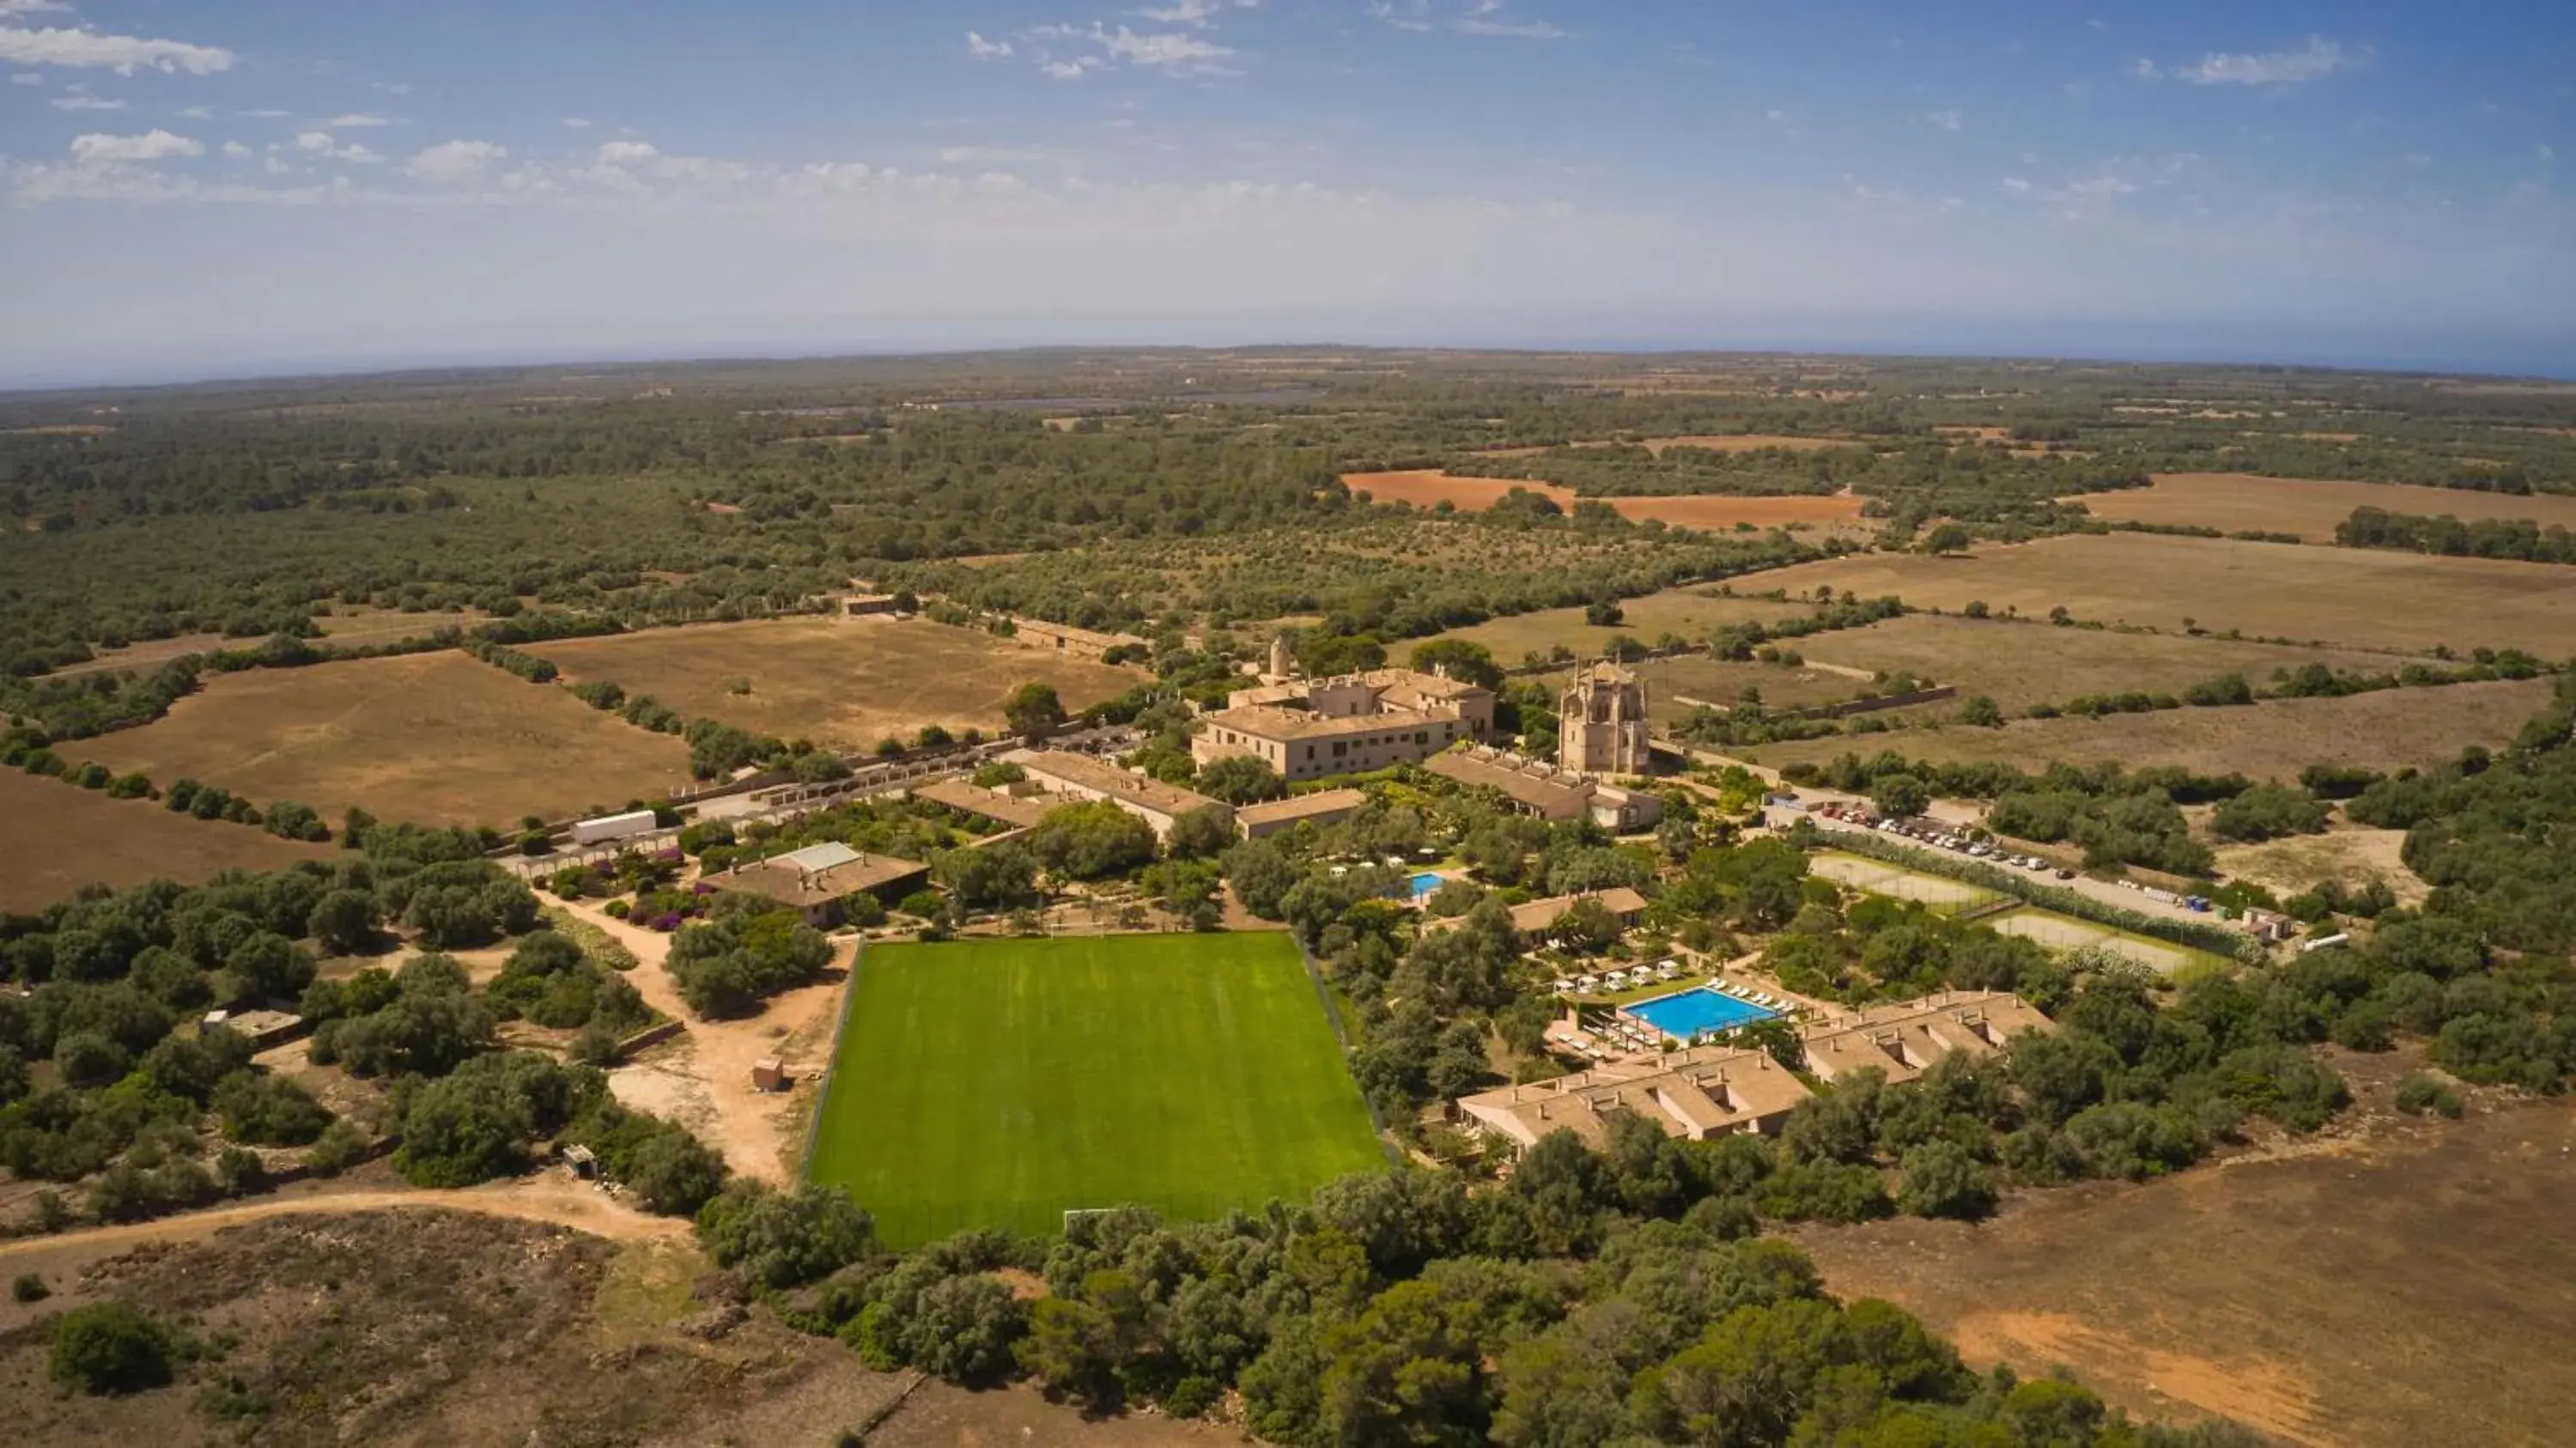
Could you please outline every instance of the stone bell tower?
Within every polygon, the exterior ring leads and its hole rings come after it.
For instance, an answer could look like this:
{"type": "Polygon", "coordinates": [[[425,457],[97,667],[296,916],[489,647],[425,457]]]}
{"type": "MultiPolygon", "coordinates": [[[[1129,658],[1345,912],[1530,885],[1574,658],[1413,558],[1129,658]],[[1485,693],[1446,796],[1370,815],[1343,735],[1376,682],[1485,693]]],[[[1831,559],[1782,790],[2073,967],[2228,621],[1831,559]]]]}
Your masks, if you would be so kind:
{"type": "Polygon", "coordinates": [[[1650,771],[1650,729],[1647,686],[1635,674],[1607,660],[1576,673],[1559,699],[1559,768],[1588,775],[1641,775],[1650,771]]]}

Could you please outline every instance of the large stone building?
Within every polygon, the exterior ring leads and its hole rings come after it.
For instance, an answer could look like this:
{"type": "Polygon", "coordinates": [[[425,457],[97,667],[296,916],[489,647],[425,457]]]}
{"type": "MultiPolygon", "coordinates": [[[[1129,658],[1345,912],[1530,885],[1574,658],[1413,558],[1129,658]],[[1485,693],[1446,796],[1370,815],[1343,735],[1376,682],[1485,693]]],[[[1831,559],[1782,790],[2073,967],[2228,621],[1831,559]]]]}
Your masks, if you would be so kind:
{"type": "Polygon", "coordinates": [[[1485,739],[1493,727],[1495,694],[1479,685],[1406,669],[1384,669],[1326,679],[1290,679],[1232,692],[1228,708],[1207,715],[1192,742],[1193,757],[1202,765],[1230,756],[1247,755],[1264,759],[1285,779],[1296,781],[1371,770],[1423,760],[1461,741],[1485,739]]]}
{"type": "Polygon", "coordinates": [[[1494,748],[1470,744],[1432,758],[1426,766],[1432,772],[1467,785],[1499,791],[1516,810],[1546,820],[1588,819],[1603,828],[1624,833],[1650,828],[1661,819],[1662,801],[1648,790],[1623,788],[1583,773],[1494,748]]]}
{"type": "Polygon", "coordinates": [[[1637,675],[1607,660],[1578,672],[1565,688],[1559,703],[1559,768],[1583,775],[1642,775],[1650,772],[1650,734],[1647,687],[1637,675]]]}

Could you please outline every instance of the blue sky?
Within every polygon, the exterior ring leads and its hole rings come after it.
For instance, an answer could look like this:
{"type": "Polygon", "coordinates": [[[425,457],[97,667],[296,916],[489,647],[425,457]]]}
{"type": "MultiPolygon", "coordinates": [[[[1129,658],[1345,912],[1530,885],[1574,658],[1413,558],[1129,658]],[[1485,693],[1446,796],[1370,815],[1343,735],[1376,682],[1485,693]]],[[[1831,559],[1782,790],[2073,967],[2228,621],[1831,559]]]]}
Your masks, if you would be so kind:
{"type": "Polygon", "coordinates": [[[316,5],[307,0],[0,0],[0,383],[528,358],[802,352],[1064,341],[1361,341],[1925,349],[2433,364],[2576,373],[2576,5],[2557,3],[1910,4],[1851,0],[1193,0],[685,5],[664,0],[444,0],[436,6],[316,5]]]}

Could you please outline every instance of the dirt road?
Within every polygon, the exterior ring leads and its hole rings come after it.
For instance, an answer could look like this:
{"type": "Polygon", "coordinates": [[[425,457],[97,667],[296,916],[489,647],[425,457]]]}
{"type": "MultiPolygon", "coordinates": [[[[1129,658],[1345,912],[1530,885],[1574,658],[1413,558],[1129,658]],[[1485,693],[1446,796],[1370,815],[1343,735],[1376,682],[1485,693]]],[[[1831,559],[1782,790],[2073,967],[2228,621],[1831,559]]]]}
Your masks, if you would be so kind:
{"type": "Polygon", "coordinates": [[[145,1222],[103,1226],[0,1242],[0,1263],[16,1257],[150,1241],[195,1240],[234,1226],[269,1218],[408,1208],[433,1208],[557,1225],[622,1242],[689,1240],[692,1226],[684,1219],[653,1216],[623,1205],[601,1190],[556,1172],[460,1190],[442,1190],[377,1184],[252,1200],[145,1222]]]}
{"type": "Polygon", "coordinates": [[[819,1032],[827,1032],[838,1010],[856,948],[852,941],[835,941],[835,968],[827,980],[773,997],[760,1014],[743,1020],[705,1021],[686,1005],[667,969],[672,936],[608,916],[600,902],[580,901],[565,905],[578,918],[601,929],[634,954],[640,964],[625,976],[651,1006],[685,1025],[684,1035],[611,1072],[611,1087],[625,1104],[675,1118],[722,1152],[734,1171],[775,1184],[786,1185],[793,1175],[802,1122],[794,1098],[759,1093],[750,1084],[754,1062],[782,1052],[806,1080],[819,1072],[831,1042],[816,1041],[810,1061],[798,1059],[819,1032]]]}

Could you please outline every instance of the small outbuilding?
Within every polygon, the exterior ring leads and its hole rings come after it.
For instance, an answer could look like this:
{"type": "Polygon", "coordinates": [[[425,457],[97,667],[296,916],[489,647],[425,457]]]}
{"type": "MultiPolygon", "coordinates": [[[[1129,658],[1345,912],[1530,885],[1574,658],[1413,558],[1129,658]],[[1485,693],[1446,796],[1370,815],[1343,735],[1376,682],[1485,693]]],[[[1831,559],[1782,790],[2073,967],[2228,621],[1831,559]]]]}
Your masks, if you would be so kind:
{"type": "Polygon", "coordinates": [[[781,1092],[789,1089],[794,1083],[782,1059],[774,1056],[757,1060],[752,1069],[752,1081],[755,1089],[762,1092],[781,1092]]]}

